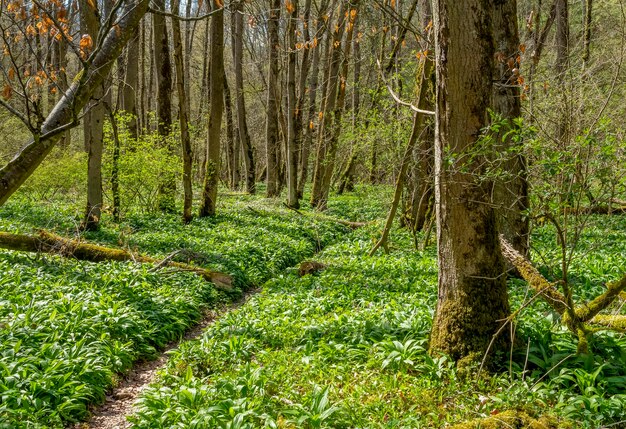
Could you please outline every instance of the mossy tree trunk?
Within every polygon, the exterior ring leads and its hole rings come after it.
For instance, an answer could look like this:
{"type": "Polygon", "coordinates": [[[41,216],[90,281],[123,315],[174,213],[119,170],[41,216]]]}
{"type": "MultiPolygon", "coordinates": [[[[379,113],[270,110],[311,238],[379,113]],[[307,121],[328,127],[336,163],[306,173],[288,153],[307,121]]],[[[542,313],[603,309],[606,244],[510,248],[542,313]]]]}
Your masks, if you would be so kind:
{"type": "MultiPolygon", "coordinates": [[[[510,312],[504,273],[505,269],[499,245],[496,227],[496,214],[490,203],[490,184],[480,179],[481,168],[486,160],[484,154],[475,152],[481,131],[488,123],[488,112],[492,95],[494,43],[492,30],[493,2],[484,0],[434,0],[433,5],[437,81],[435,166],[439,275],[439,295],[430,346],[431,352],[443,352],[457,360],[486,352],[493,335],[510,312]]],[[[506,336],[494,343],[496,349],[506,344],[506,336]]]]}

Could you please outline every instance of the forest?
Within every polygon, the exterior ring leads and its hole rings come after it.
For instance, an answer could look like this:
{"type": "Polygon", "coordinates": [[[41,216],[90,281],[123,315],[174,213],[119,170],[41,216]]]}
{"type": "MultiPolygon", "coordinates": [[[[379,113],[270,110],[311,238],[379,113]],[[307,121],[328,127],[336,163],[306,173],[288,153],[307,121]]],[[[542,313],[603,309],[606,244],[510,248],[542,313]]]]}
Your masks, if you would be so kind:
{"type": "Polygon", "coordinates": [[[626,79],[626,4],[621,0],[1,0],[0,5],[0,297],[0,429],[87,428],[305,428],[595,429],[626,428],[626,79]]]}

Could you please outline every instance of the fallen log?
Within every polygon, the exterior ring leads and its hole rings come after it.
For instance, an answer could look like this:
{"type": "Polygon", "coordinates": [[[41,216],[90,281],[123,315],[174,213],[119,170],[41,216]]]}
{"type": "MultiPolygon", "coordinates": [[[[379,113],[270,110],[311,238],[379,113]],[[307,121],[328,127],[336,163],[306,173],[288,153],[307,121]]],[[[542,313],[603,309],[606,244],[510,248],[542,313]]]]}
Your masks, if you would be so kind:
{"type": "Polygon", "coordinates": [[[136,254],[122,249],[116,249],[67,238],[45,231],[41,231],[36,235],[14,234],[0,231],[0,248],[16,251],[49,253],[91,262],[118,261],[120,262],[129,261],[155,264],[158,268],[171,267],[183,271],[191,272],[202,277],[206,280],[211,282],[219,289],[229,292],[233,290],[232,277],[226,274],[183,263],[172,261],[166,258],[161,260],[148,256],[136,254]]]}

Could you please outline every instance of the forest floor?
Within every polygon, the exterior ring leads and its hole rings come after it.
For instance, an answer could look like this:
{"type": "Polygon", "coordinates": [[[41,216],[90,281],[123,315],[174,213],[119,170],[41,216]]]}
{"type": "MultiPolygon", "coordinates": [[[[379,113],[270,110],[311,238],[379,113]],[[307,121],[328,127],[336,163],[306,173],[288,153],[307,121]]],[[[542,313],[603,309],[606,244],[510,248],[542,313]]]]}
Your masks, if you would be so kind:
{"type": "MultiPolygon", "coordinates": [[[[216,219],[196,220],[185,228],[175,217],[131,214],[118,226],[107,220],[100,232],[85,235],[85,240],[132,249],[161,258],[180,248],[193,250],[194,263],[234,276],[236,292],[219,292],[193,274],[126,263],[93,264],[50,256],[31,257],[13,252],[0,253],[0,428],[65,427],[92,418],[86,427],[187,428],[487,428],[491,427],[580,428],[622,428],[626,407],[626,337],[616,333],[597,333],[591,343],[592,355],[576,356],[576,342],[548,306],[537,300],[528,302],[529,290],[524,281],[510,280],[510,300],[513,309],[523,308],[514,326],[517,343],[506,356],[498,356],[499,370],[490,375],[474,366],[458,368],[444,356],[434,358],[425,353],[437,295],[436,250],[432,242],[419,252],[414,246],[426,238],[395,227],[391,234],[389,254],[366,255],[379,236],[387,206],[388,188],[360,188],[356,193],[331,199],[328,212],[323,217],[305,208],[300,214],[285,209],[280,202],[245,196],[224,197],[216,219]],[[313,256],[327,268],[300,277],[296,264],[313,256]],[[334,220],[374,221],[353,231],[334,220]]],[[[570,277],[578,299],[592,297],[626,271],[626,220],[621,216],[594,216],[575,251],[570,277]]],[[[45,206],[18,199],[0,209],[0,231],[30,232],[43,227],[67,236],[74,235],[76,209],[61,205],[45,206]]],[[[533,231],[534,258],[547,278],[558,278],[558,248],[550,225],[533,231]]]]}

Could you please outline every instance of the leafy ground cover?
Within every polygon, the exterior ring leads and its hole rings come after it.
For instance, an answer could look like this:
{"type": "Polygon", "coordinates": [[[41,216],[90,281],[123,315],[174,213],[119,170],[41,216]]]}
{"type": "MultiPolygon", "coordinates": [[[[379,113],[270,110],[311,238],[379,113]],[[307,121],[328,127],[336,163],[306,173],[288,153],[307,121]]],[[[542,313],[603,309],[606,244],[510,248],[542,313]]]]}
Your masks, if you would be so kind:
{"type": "MultiPolygon", "coordinates": [[[[198,220],[184,227],[175,216],[129,215],[120,226],[105,221],[101,231],[85,235],[89,240],[115,246],[121,246],[154,256],[163,256],[184,248],[194,263],[233,275],[237,289],[231,293],[220,292],[194,274],[164,270],[127,263],[88,263],[52,256],[37,256],[0,251],[0,427],[13,428],[61,427],[66,423],[84,419],[88,414],[88,406],[102,401],[107,390],[116,383],[117,377],[139,359],[149,359],[167,343],[176,339],[202,316],[204,310],[236,299],[247,288],[260,284],[345,234],[348,229],[330,220],[300,215],[278,207],[277,203],[250,197],[225,200],[217,218],[198,220]]],[[[16,200],[0,209],[0,230],[11,232],[31,232],[39,228],[52,229],[62,234],[72,234],[76,229],[77,209],[64,204],[43,205],[16,200]]]]}
{"type": "MultiPolygon", "coordinates": [[[[357,231],[325,249],[318,258],[329,266],[321,273],[300,278],[293,270],[287,270],[266,283],[262,293],[212,325],[199,340],[181,344],[159,379],[140,399],[138,411],[131,419],[135,428],[403,428],[435,428],[456,425],[460,428],[506,427],[504,421],[540,428],[597,428],[607,425],[618,427],[626,412],[626,339],[619,333],[598,334],[591,346],[593,354],[576,357],[576,340],[560,326],[551,310],[539,300],[528,303],[530,294],[523,281],[511,281],[512,308],[524,307],[514,327],[517,341],[510,354],[498,357],[499,372],[492,376],[474,366],[456,366],[445,357],[431,357],[425,352],[436,299],[436,254],[432,246],[421,253],[412,249],[412,238],[405,232],[393,231],[394,250],[390,255],[366,257],[380,224],[357,231]]],[[[598,218],[577,252],[578,258],[571,271],[580,296],[597,291],[599,281],[618,278],[626,269],[622,251],[626,245],[626,223],[623,218],[598,218]],[[612,246],[599,247],[610,233],[612,246]]],[[[535,234],[536,256],[550,267],[555,261],[555,234],[546,226],[535,234]]],[[[346,209],[351,203],[345,201],[335,210],[346,209]]]]}

